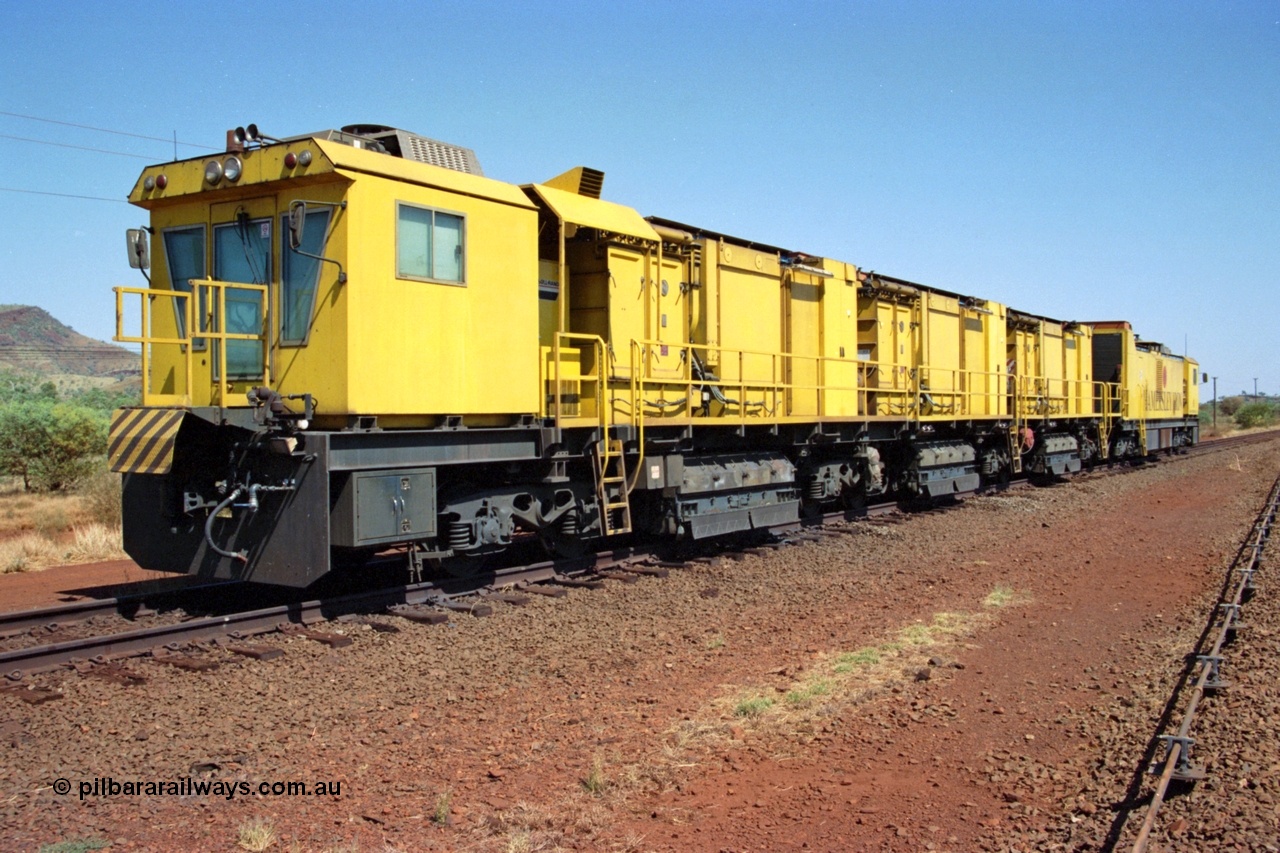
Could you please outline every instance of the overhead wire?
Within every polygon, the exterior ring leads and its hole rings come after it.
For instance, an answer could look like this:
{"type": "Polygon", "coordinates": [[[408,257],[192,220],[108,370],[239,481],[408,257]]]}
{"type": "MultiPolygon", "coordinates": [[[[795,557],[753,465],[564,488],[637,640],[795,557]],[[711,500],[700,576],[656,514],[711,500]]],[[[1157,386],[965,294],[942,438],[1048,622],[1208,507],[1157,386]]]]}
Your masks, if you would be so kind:
{"type": "Polygon", "coordinates": [[[78,150],[109,154],[151,161],[155,159],[144,155],[115,151],[93,147],[83,146],[5,134],[0,134],[0,138],[78,150]]]}
{"type": "Polygon", "coordinates": [[[128,203],[127,199],[102,197],[72,194],[6,187],[0,187],[0,191],[28,194],[32,194],[68,198],[124,203],[128,203]]]}
{"type": "Polygon", "coordinates": [[[152,141],[163,142],[167,144],[174,144],[214,151],[221,150],[216,147],[170,139],[97,127],[76,123],[4,111],[0,111],[0,115],[100,132],[152,141]]]}
{"type": "MultiPolygon", "coordinates": [[[[0,110],[0,116],[5,116],[56,125],[175,145],[179,145],[212,151],[218,151],[216,147],[153,136],[98,127],[90,125],[0,110]]],[[[154,162],[156,158],[144,155],[115,151],[94,147],[69,144],[7,134],[0,134],[0,138],[58,147],[139,159],[154,162]]],[[[128,203],[126,199],[103,197],[8,187],[0,187],[0,191],[75,199],[128,203]]]]}

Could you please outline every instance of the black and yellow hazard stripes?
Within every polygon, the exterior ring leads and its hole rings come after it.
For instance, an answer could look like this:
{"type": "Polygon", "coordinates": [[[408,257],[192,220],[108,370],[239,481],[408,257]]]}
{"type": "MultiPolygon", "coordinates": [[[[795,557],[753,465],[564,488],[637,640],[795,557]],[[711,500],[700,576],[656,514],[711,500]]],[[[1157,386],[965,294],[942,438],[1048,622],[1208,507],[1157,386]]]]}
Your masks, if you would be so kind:
{"type": "Polygon", "coordinates": [[[186,411],[182,409],[154,408],[127,408],[114,411],[110,427],[108,450],[110,470],[123,473],[163,474],[168,472],[172,466],[175,439],[186,411]]]}

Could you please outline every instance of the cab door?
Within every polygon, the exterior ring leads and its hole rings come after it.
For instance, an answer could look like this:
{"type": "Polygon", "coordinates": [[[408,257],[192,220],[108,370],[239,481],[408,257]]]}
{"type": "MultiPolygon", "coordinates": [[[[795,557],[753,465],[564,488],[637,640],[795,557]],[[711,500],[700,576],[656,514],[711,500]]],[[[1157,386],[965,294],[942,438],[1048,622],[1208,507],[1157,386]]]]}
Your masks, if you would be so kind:
{"type": "MultiPolygon", "coordinates": [[[[276,297],[275,284],[279,279],[274,265],[276,256],[276,199],[272,196],[213,206],[210,211],[213,251],[213,277],[216,281],[265,285],[270,288],[266,302],[268,312],[276,297]]],[[[263,313],[263,301],[257,291],[231,287],[225,291],[225,330],[230,333],[265,336],[267,348],[273,346],[272,325],[263,313]]],[[[258,340],[227,340],[227,381],[250,381],[263,379],[264,373],[264,344],[258,340]]],[[[208,308],[216,328],[221,328],[224,318],[216,317],[217,305],[208,308]]],[[[213,363],[216,378],[218,355],[215,347],[213,363]]]]}

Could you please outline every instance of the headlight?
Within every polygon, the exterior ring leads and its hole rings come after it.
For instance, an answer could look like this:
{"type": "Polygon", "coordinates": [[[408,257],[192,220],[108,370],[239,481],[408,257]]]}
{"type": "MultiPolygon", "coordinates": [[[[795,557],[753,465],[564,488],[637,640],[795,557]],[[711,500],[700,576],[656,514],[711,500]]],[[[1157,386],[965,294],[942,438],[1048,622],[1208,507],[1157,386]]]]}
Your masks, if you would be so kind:
{"type": "Polygon", "coordinates": [[[234,156],[225,159],[224,164],[224,173],[227,180],[233,182],[237,181],[242,173],[242,165],[240,159],[234,156]]]}
{"type": "Polygon", "coordinates": [[[207,162],[205,167],[204,176],[207,183],[211,184],[216,184],[221,180],[223,173],[222,165],[216,160],[207,162]]]}

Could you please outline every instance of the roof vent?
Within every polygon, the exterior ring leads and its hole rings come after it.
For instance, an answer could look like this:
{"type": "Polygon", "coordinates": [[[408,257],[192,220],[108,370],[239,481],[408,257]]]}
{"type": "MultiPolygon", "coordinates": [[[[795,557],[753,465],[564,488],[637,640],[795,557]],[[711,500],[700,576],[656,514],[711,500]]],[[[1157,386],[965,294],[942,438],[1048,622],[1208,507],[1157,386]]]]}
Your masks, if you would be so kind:
{"type": "Polygon", "coordinates": [[[483,175],[483,171],[473,150],[382,125],[356,124],[342,127],[343,133],[377,141],[391,155],[474,175],[483,175]]]}
{"type": "Polygon", "coordinates": [[[579,166],[561,174],[545,182],[545,186],[570,192],[598,200],[601,196],[604,177],[604,172],[595,169],[579,166]]]}

